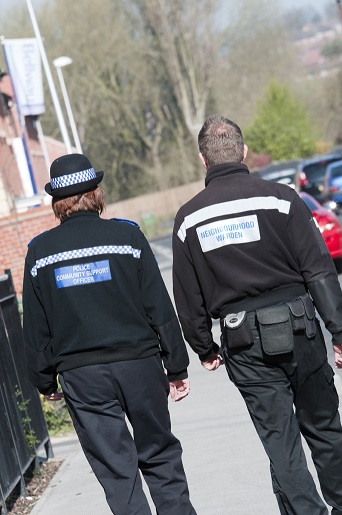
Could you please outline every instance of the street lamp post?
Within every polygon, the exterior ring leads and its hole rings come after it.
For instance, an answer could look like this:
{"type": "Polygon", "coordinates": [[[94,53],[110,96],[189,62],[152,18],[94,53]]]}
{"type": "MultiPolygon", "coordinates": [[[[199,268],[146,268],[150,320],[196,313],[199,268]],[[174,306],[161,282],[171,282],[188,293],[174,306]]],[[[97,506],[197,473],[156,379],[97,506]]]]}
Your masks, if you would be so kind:
{"type": "Polygon", "coordinates": [[[75,145],[78,153],[83,153],[74,118],[72,111],[70,102],[61,68],[70,64],[73,62],[71,58],[66,56],[62,56],[53,60],[53,63],[56,69],[64,101],[67,112],[70,125],[74,140],[75,145]]]}

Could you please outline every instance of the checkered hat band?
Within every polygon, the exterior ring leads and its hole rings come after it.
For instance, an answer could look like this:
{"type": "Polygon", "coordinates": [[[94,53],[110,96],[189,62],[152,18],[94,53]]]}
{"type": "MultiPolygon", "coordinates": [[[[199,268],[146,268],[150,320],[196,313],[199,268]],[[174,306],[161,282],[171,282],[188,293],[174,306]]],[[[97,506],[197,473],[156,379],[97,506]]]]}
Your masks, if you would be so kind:
{"type": "Polygon", "coordinates": [[[51,185],[51,189],[54,190],[72,185],[81,183],[89,181],[96,178],[96,174],[95,169],[92,168],[78,172],[75,172],[71,174],[61,176],[51,179],[50,183],[51,185]]]}
{"type": "Polygon", "coordinates": [[[37,276],[38,269],[43,268],[49,265],[59,262],[77,258],[81,258],[101,255],[102,254],[113,254],[132,255],[133,258],[140,259],[141,250],[135,249],[130,246],[126,245],[122,246],[111,245],[109,246],[102,246],[78,249],[74,250],[51,255],[41,259],[37,260],[35,265],[31,268],[30,272],[33,277],[37,276]]]}

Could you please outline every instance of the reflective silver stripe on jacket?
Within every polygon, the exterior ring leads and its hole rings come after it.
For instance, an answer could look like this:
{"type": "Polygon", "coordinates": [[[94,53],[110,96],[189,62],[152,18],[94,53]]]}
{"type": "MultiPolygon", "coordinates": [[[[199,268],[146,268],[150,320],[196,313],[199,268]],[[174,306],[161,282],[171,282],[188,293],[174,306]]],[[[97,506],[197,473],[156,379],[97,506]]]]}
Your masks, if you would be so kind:
{"type": "Polygon", "coordinates": [[[86,248],[72,250],[59,253],[48,256],[37,260],[35,265],[31,268],[30,272],[33,277],[36,277],[38,269],[42,268],[48,265],[57,263],[58,262],[76,258],[80,258],[99,255],[104,254],[120,254],[131,255],[138,260],[140,258],[141,250],[135,249],[128,245],[119,246],[115,245],[110,245],[108,246],[101,246],[86,248]]]}
{"type": "Polygon", "coordinates": [[[208,220],[211,218],[216,218],[224,215],[228,215],[264,209],[269,210],[276,210],[281,213],[288,214],[290,210],[291,202],[271,196],[265,197],[255,197],[225,202],[211,205],[198,210],[185,217],[183,222],[178,230],[177,234],[181,241],[184,242],[186,237],[186,231],[197,224],[208,220]]]}

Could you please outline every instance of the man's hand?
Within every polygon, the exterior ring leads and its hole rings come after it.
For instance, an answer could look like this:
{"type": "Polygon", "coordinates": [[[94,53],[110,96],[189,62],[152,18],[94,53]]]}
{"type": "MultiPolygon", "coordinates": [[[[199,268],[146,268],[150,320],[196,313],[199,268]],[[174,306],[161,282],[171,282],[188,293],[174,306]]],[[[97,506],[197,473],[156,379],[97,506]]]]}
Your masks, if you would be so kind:
{"type": "Polygon", "coordinates": [[[342,368],[342,344],[338,344],[340,345],[333,345],[334,354],[334,358],[335,364],[337,368],[342,368]]]}
{"type": "Polygon", "coordinates": [[[45,399],[49,401],[58,401],[64,398],[64,396],[62,392],[55,392],[49,395],[45,395],[45,399]]]}
{"type": "Polygon", "coordinates": [[[169,386],[170,384],[170,395],[171,399],[175,402],[179,401],[188,395],[190,391],[190,385],[189,380],[188,378],[180,380],[170,381],[169,386]]]}
{"type": "Polygon", "coordinates": [[[218,353],[217,355],[213,357],[206,361],[202,362],[201,363],[204,368],[210,371],[216,370],[223,362],[222,358],[218,353]]]}

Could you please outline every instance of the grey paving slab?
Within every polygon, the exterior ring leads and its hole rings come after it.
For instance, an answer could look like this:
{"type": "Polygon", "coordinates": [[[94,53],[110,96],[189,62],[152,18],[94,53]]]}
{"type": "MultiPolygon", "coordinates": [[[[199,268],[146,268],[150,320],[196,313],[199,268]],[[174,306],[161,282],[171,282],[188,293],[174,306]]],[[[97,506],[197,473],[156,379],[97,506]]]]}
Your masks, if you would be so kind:
{"type": "MultiPolygon", "coordinates": [[[[250,513],[261,513],[265,515],[276,515],[278,511],[270,481],[268,460],[253,427],[244,404],[237,390],[228,379],[223,367],[214,372],[205,371],[194,359],[190,366],[191,390],[190,396],[179,403],[170,403],[170,409],[173,431],[182,442],[184,466],[187,474],[192,501],[199,515],[250,515],[250,513]]],[[[103,491],[91,470],[75,436],[68,439],[51,439],[56,459],[65,458],[64,463],[41,499],[32,511],[30,515],[94,515],[106,515],[111,513],[106,503],[103,491]]],[[[306,447],[310,469],[315,477],[315,473],[306,447]]]]}

